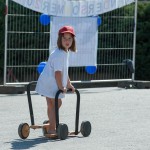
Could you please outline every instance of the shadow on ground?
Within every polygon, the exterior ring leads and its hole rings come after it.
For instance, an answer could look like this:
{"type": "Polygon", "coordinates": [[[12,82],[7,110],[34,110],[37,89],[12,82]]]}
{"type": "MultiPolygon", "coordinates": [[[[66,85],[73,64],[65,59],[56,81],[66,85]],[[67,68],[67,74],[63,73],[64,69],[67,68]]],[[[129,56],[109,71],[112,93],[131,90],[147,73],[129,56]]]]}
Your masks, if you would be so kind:
{"type": "MultiPolygon", "coordinates": [[[[11,148],[9,149],[17,150],[19,149],[20,150],[32,148],[38,146],[40,144],[46,143],[49,142],[60,142],[64,140],[57,139],[53,139],[42,137],[38,137],[40,138],[30,139],[24,139],[26,140],[18,139],[13,140],[15,141],[8,142],[6,142],[11,144],[11,148]]],[[[84,137],[76,136],[67,136],[69,137],[65,140],[67,140],[71,138],[80,138],[80,139],[84,137]]]]}
{"type": "Polygon", "coordinates": [[[16,150],[21,149],[19,150],[24,149],[28,149],[34,147],[35,147],[40,144],[50,142],[55,142],[60,140],[58,138],[57,140],[55,139],[56,140],[44,138],[42,137],[38,137],[40,138],[30,139],[23,140],[21,139],[15,139],[14,141],[8,142],[6,142],[11,144],[11,149],[15,149],[13,150],[18,149],[16,150]]]}

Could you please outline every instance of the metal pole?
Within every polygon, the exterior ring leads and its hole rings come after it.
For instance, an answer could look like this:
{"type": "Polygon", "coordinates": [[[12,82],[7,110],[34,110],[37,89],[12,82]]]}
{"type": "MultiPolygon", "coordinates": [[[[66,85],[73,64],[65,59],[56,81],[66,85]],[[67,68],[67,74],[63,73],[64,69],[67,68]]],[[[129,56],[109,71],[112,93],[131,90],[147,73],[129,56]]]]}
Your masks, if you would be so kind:
{"type": "Polygon", "coordinates": [[[6,85],[6,73],[7,59],[7,38],[8,24],[8,0],[6,0],[6,3],[5,10],[6,8],[5,12],[6,10],[5,14],[6,12],[5,17],[5,46],[4,59],[4,83],[2,84],[6,85]]]}
{"type": "MultiPolygon", "coordinates": [[[[135,8],[134,21],[134,35],[133,48],[133,65],[135,71],[135,61],[136,47],[136,36],[137,22],[137,6],[138,0],[135,0],[135,8]]],[[[132,82],[135,78],[135,73],[136,72],[132,73],[132,82]]]]}
{"type": "Polygon", "coordinates": [[[27,86],[27,95],[29,108],[31,123],[31,125],[35,125],[34,119],[34,115],[33,110],[32,103],[30,89],[31,91],[31,85],[37,84],[37,81],[31,81],[33,82],[29,82],[29,84],[27,86]]]}
{"type": "Polygon", "coordinates": [[[75,90],[77,97],[76,109],[76,113],[75,124],[75,135],[79,134],[78,133],[79,121],[79,119],[80,105],[80,94],[78,90],[76,88],[75,90]]]}

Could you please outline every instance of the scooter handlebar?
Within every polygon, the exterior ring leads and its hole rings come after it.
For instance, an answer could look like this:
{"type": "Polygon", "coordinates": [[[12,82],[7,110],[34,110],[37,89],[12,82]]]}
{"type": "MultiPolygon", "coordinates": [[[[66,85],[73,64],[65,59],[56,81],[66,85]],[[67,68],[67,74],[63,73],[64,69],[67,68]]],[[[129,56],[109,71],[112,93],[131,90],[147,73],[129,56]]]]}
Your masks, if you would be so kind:
{"type": "MultiPolygon", "coordinates": [[[[55,96],[55,99],[58,99],[60,93],[64,93],[63,92],[62,90],[58,90],[55,96]]],[[[79,91],[76,89],[75,88],[75,92],[78,96],[79,95],[79,91]]],[[[67,93],[72,92],[72,89],[67,89],[67,93]]]]}
{"type": "MultiPolygon", "coordinates": [[[[72,92],[72,89],[67,89],[67,92],[72,92]]],[[[56,92],[63,93],[63,90],[59,90],[56,92]]]]}

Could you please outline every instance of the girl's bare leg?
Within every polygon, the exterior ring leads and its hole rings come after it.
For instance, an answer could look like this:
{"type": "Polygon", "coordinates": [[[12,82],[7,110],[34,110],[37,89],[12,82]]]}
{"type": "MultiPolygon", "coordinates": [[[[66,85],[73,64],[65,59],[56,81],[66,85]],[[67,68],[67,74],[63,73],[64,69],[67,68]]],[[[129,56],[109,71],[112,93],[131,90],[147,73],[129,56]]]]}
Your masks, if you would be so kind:
{"type": "MultiPolygon", "coordinates": [[[[55,112],[55,99],[50,98],[46,97],[47,103],[47,112],[49,120],[49,125],[50,123],[49,127],[49,131],[51,132],[55,132],[56,125],[55,112]]],[[[58,107],[59,109],[62,103],[61,99],[58,99],[58,107]]]]}

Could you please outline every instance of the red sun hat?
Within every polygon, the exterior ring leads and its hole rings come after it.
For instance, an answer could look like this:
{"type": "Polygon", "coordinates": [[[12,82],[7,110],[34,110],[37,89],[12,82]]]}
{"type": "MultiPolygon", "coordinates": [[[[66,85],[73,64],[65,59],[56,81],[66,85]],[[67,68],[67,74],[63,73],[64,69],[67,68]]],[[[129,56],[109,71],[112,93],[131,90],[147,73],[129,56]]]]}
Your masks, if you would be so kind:
{"type": "Polygon", "coordinates": [[[62,29],[61,27],[58,33],[58,34],[69,33],[70,33],[75,36],[75,32],[72,26],[63,26],[62,29]]]}

